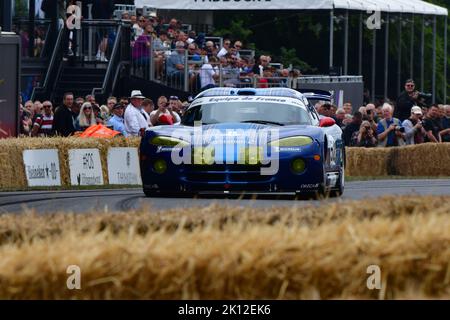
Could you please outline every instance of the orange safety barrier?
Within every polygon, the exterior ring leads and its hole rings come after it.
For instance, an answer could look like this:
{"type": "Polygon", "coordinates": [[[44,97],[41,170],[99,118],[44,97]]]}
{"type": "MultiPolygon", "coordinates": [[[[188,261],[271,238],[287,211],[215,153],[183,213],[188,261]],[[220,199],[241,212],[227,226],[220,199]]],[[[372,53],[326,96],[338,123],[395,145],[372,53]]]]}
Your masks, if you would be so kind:
{"type": "Polygon", "coordinates": [[[83,138],[112,138],[120,134],[120,132],[112,130],[103,125],[99,124],[98,125],[94,125],[90,127],[83,132],[75,136],[77,136],[83,138]]]}

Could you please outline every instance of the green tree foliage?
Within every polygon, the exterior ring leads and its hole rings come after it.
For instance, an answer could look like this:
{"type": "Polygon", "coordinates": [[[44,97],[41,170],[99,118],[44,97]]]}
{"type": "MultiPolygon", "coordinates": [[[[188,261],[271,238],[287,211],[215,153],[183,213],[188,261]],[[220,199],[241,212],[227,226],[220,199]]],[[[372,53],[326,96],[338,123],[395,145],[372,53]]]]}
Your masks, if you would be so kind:
{"type": "Polygon", "coordinates": [[[226,38],[238,39],[245,42],[249,42],[248,41],[253,32],[244,26],[244,20],[238,19],[232,19],[229,26],[219,29],[215,30],[214,35],[226,38]]]}
{"type": "Polygon", "coordinates": [[[14,3],[14,10],[16,17],[28,17],[28,6],[27,4],[28,0],[15,0],[14,3]]]}
{"type": "Polygon", "coordinates": [[[303,73],[313,73],[317,72],[317,69],[312,67],[307,63],[301,60],[298,56],[297,52],[295,48],[292,48],[288,49],[284,47],[280,47],[280,53],[279,60],[283,63],[285,67],[291,65],[295,68],[299,68],[303,73]]]}
{"type": "MultiPolygon", "coordinates": [[[[250,12],[219,12],[215,13],[216,35],[229,37],[234,40],[243,40],[246,47],[256,48],[256,55],[267,54],[272,56],[274,62],[282,62],[285,66],[292,65],[301,69],[304,74],[328,74],[328,67],[329,13],[324,11],[260,11],[250,12]]],[[[398,82],[398,50],[401,45],[402,71],[400,75],[401,83],[410,76],[411,41],[410,32],[411,22],[406,22],[402,31],[402,40],[398,42],[398,22],[393,22],[390,26],[389,65],[389,97],[395,98],[398,82]]],[[[436,37],[437,41],[437,53],[436,93],[438,101],[443,101],[444,81],[443,69],[444,57],[444,17],[438,17],[438,21],[436,37]]],[[[359,12],[350,12],[349,49],[349,74],[358,74],[358,48],[359,12]]],[[[425,74],[424,91],[431,92],[432,88],[432,59],[433,33],[432,24],[428,23],[425,32],[425,74]]],[[[363,74],[367,87],[370,87],[371,72],[372,42],[373,32],[364,26],[363,31],[363,74]]],[[[344,31],[343,12],[336,9],[335,37],[334,52],[336,66],[343,66],[344,31]]],[[[383,81],[384,47],[384,29],[377,31],[377,47],[376,51],[377,65],[377,77],[376,92],[378,96],[382,95],[383,81]]],[[[420,86],[420,37],[422,16],[414,15],[414,77],[420,86]]],[[[450,0],[433,0],[427,1],[445,7],[450,10],[450,0]]],[[[450,80],[446,94],[450,97],[450,80]]],[[[363,20],[367,19],[368,15],[363,11],[363,20]]],[[[403,17],[411,21],[411,14],[403,17]]],[[[396,17],[398,21],[398,15],[392,14],[391,19],[396,17]]],[[[432,20],[432,16],[427,16],[427,20],[432,20]]]]}

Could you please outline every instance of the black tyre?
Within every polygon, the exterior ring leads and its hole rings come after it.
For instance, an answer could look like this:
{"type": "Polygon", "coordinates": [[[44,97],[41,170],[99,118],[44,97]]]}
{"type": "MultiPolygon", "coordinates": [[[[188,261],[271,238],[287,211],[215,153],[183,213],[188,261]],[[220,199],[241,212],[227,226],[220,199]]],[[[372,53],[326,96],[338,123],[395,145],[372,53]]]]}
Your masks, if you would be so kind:
{"type": "Polygon", "coordinates": [[[339,197],[343,195],[345,186],[345,170],[343,167],[339,175],[339,180],[337,189],[335,189],[330,192],[330,197],[339,197]]]}

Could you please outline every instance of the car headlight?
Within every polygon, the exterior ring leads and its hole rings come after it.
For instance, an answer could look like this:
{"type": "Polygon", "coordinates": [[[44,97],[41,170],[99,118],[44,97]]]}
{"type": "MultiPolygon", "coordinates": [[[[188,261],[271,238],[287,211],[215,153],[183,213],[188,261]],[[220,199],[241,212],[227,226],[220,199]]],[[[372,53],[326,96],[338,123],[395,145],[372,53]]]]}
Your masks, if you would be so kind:
{"type": "Polygon", "coordinates": [[[157,136],[152,139],[151,139],[150,143],[153,145],[169,147],[184,147],[189,145],[189,143],[183,140],[176,138],[164,136],[157,136]]]}
{"type": "Polygon", "coordinates": [[[305,136],[293,136],[295,137],[290,137],[270,142],[269,144],[270,146],[287,147],[307,146],[313,143],[313,139],[311,137],[305,136]]]}

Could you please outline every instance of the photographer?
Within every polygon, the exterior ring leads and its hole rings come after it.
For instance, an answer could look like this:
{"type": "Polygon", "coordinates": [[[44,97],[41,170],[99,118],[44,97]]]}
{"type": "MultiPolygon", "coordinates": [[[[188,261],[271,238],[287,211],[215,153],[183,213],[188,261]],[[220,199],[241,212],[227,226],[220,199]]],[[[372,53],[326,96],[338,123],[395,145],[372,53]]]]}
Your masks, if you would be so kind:
{"type": "Polygon", "coordinates": [[[424,139],[426,135],[426,131],[423,127],[422,122],[423,113],[420,107],[414,106],[411,110],[411,114],[409,119],[405,120],[402,124],[405,129],[405,139],[407,145],[412,145],[424,143],[424,139]]]}
{"type": "Polygon", "coordinates": [[[361,112],[357,111],[356,111],[353,116],[351,123],[348,124],[343,131],[343,138],[345,146],[351,146],[352,138],[355,132],[359,132],[362,121],[362,116],[361,112]]]}
{"type": "Polygon", "coordinates": [[[401,146],[405,144],[404,137],[404,130],[399,119],[393,117],[393,109],[391,105],[385,103],[382,108],[384,119],[380,120],[377,127],[378,143],[378,147],[388,147],[401,146]]]}
{"type": "Polygon", "coordinates": [[[360,130],[354,133],[352,138],[352,142],[351,145],[357,147],[363,147],[367,148],[376,147],[377,145],[377,141],[374,130],[373,129],[369,121],[365,120],[366,121],[363,121],[360,127],[360,130]]]}
{"type": "Polygon", "coordinates": [[[402,121],[407,119],[410,115],[411,109],[414,106],[418,105],[419,93],[418,91],[415,91],[415,85],[414,80],[408,79],[405,83],[404,90],[399,96],[397,100],[395,112],[394,116],[402,121]]]}
{"type": "Polygon", "coordinates": [[[365,111],[363,114],[363,120],[367,120],[370,124],[374,132],[378,131],[377,130],[376,108],[374,104],[369,104],[365,107],[365,111]]]}
{"type": "Polygon", "coordinates": [[[160,96],[157,102],[158,109],[154,110],[150,115],[151,122],[153,126],[164,125],[168,125],[177,124],[181,122],[180,116],[174,111],[170,104],[165,96],[160,96]]]}

